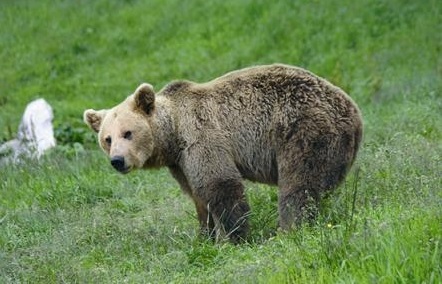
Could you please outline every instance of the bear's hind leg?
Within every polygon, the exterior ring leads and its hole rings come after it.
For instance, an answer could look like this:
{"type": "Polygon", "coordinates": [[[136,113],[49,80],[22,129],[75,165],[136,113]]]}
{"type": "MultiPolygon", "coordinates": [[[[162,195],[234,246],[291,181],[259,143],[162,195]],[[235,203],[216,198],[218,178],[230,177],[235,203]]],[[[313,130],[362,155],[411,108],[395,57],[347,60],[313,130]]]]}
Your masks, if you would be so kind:
{"type": "Polygon", "coordinates": [[[280,186],[280,189],[278,197],[279,225],[283,230],[288,230],[294,227],[301,225],[302,222],[307,221],[311,221],[316,218],[318,210],[318,203],[319,199],[314,189],[301,186],[292,185],[290,186],[280,186]]]}
{"type": "Polygon", "coordinates": [[[313,221],[318,213],[321,195],[337,187],[344,178],[354,159],[353,148],[354,142],[350,139],[344,139],[341,137],[350,137],[343,135],[323,135],[300,141],[295,141],[286,145],[281,150],[278,160],[279,211],[280,217],[280,225],[282,229],[290,229],[290,227],[300,225],[304,220],[313,221]]]}

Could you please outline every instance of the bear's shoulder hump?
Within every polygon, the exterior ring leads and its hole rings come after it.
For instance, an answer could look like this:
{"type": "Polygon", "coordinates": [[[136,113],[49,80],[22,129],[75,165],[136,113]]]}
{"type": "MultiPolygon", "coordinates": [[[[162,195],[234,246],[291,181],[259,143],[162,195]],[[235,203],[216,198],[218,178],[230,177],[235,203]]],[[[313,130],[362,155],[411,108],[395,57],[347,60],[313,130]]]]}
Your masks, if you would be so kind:
{"type": "Polygon", "coordinates": [[[183,80],[176,80],[178,81],[174,81],[166,85],[163,90],[163,93],[169,95],[173,95],[177,93],[185,91],[189,89],[193,83],[189,81],[183,80]]]}

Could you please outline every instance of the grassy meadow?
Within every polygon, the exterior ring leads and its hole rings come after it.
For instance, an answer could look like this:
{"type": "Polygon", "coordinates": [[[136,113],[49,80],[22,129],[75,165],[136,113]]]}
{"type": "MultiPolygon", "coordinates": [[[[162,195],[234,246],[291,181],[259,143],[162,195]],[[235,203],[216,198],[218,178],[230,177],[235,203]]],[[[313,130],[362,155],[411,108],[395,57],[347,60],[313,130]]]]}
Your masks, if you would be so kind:
{"type": "Polygon", "coordinates": [[[0,2],[0,143],[14,138],[26,104],[35,98],[45,98],[54,109],[54,125],[58,146],[40,160],[0,166],[0,283],[442,283],[442,2],[436,0],[286,1],[236,0],[215,1],[67,0],[7,0],[0,2]],[[94,136],[82,122],[82,114],[85,108],[107,108],[119,103],[142,82],[149,82],[158,90],[171,80],[181,78],[203,82],[242,67],[278,62],[304,67],[346,90],[361,107],[365,124],[364,142],[357,161],[346,181],[326,200],[316,223],[287,233],[277,231],[277,188],[247,182],[247,196],[252,208],[250,239],[242,245],[216,244],[198,237],[198,224],[193,204],[182,192],[166,170],[140,171],[123,176],[115,172],[99,149],[94,136]]]}

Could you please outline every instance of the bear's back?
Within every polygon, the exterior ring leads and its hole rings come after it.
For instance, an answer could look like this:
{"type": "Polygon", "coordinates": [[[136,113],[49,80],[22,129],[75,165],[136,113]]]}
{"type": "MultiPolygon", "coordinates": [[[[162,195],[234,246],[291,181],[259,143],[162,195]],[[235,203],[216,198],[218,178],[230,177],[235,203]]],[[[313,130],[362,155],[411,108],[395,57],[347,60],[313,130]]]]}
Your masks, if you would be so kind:
{"type": "Polygon", "coordinates": [[[224,128],[231,128],[258,123],[260,128],[272,122],[288,123],[304,116],[314,116],[321,112],[326,119],[335,120],[339,117],[347,117],[359,112],[351,98],[340,89],[327,81],[304,69],[281,64],[268,65],[251,67],[231,72],[206,83],[196,83],[189,81],[176,81],[167,85],[159,94],[167,97],[175,106],[179,113],[196,115],[200,122],[214,123],[224,128]],[[239,120],[242,124],[238,125],[239,120]]]}
{"type": "Polygon", "coordinates": [[[328,97],[328,100],[334,100],[338,97],[344,97],[344,99],[349,99],[343,91],[322,78],[302,68],[280,64],[256,66],[230,72],[220,77],[205,83],[197,83],[185,80],[174,81],[165,86],[159,93],[175,102],[188,101],[193,101],[210,100],[220,104],[231,102],[235,105],[238,101],[243,102],[243,107],[248,108],[256,108],[256,103],[263,104],[292,104],[307,103],[328,97]]]}

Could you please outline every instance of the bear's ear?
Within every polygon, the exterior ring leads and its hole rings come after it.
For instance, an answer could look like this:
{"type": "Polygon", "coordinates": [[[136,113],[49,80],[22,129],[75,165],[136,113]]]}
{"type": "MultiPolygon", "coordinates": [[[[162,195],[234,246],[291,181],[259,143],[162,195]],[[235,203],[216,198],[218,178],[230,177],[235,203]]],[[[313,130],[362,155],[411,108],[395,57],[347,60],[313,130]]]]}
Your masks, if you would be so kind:
{"type": "Polygon", "coordinates": [[[84,112],[83,118],[85,123],[93,130],[98,133],[102,122],[108,110],[104,110],[96,111],[92,109],[89,109],[84,112]]]}
{"type": "Polygon", "coordinates": [[[134,94],[135,100],[135,108],[139,110],[140,110],[148,115],[150,115],[154,109],[155,98],[155,94],[152,85],[146,83],[142,83],[136,90],[134,94]]]}

